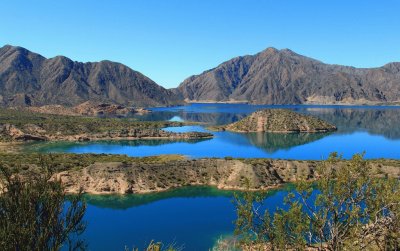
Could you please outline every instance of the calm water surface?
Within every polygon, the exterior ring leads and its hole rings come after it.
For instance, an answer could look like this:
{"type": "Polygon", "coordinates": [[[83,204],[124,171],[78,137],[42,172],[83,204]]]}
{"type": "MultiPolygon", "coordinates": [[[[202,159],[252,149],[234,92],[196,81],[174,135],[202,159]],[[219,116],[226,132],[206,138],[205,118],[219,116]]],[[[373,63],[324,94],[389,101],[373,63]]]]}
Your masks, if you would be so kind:
{"type": "MultiPolygon", "coordinates": [[[[142,248],[152,240],[161,241],[165,243],[176,243],[176,246],[186,248],[183,250],[208,250],[213,247],[218,238],[232,234],[234,227],[233,223],[236,217],[232,200],[233,192],[225,191],[220,191],[214,188],[204,187],[180,188],[173,191],[150,195],[106,196],[102,195],[94,196],[86,196],[89,204],[85,218],[89,225],[83,237],[87,240],[89,250],[124,250],[125,246],[142,248]]],[[[282,207],[284,197],[288,194],[286,190],[275,190],[268,192],[264,201],[264,207],[273,213],[278,206],[282,207]]]]}
{"type": "Polygon", "coordinates": [[[177,141],[163,140],[108,141],[100,142],[72,143],[40,143],[30,147],[36,151],[47,152],[98,153],[125,154],[132,156],[148,156],[162,154],[182,154],[193,158],[208,157],[227,157],[225,156],[248,158],[258,157],[269,158],[302,159],[311,159],[318,160],[326,158],[331,152],[336,151],[343,154],[345,158],[349,158],[355,153],[366,151],[366,158],[400,158],[400,107],[392,107],[372,106],[368,107],[352,106],[260,106],[236,104],[194,104],[186,106],[163,108],[154,108],[150,114],[136,118],[140,120],[167,120],[201,122],[202,126],[188,126],[165,129],[178,132],[193,131],[207,131],[206,126],[232,123],[257,110],[268,107],[290,109],[301,113],[308,114],[321,118],[337,126],[339,131],[328,133],[307,134],[245,133],[221,132],[212,132],[215,138],[206,140],[177,141]]]}
{"type": "MultiPolygon", "coordinates": [[[[215,138],[206,140],[177,141],[163,140],[143,140],[111,142],[63,143],[37,144],[30,146],[29,150],[47,152],[98,153],[125,154],[132,156],[145,156],[163,154],[183,154],[193,158],[206,157],[260,157],[294,159],[322,159],[327,157],[330,152],[337,151],[348,158],[353,154],[366,151],[366,158],[389,158],[400,159],[400,108],[394,107],[320,106],[274,106],[270,108],[284,108],[319,117],[338,126],[338,131],[331,133],[307,134],[240,133],[224,132],[213,132],[215,138]]],[[[86,216],[88,226],[85,236],[91,250],[124,250],[125,246],[142,247],[153,239],[167,243],[174,243],[188,250],[209,250],[219,237],[232,234],[234,227],[233,222],[236,216],[232,202],[232,192],[224,192],[211,188],[198,187],[178,189],[174,191],[150,195],[108,196],[87,196],[89,204],[86,216]]],[[[195,131],[207,131],[206,126],[232,123],[257,110],[268,106],[213,104],[194,104],[186,106],[152,109],[153,113],[136,118],[140,120],[161,120],[202,122],[200,126],[188,126],[165,129],[176,132],[195,131]]],[[[283,199],[287,193],[286,189],[270,192],[265,200],[265,207],[272,212],[278,207],[283,207],[283,199]]]]}

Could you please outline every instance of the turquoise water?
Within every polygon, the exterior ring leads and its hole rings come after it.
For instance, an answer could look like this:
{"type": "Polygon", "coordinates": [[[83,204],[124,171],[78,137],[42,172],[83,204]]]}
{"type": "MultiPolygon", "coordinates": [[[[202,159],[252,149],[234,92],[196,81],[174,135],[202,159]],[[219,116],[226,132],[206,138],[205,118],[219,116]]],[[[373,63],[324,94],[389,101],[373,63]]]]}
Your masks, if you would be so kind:
{"type": "Polygon", "coordinates": [[[152,113],[136,118],[142,120],[166,120],[200,122],[202,126],[189,126],[165,129],[178,132],[189,131],[207,131],[205,126],[230,123],[234,122],[257,110],[268,107],[289,109],[319,117],[338,126],[338,131],[330,133],[304,134],[245,133],[221,132],[212,132],[215,138],[206,140],[194,141],[146,140],[89,142],[81,143],[40,143],[33,146],[36,151],[49,152],[96,153],[126,154],[132,156],[148,156],[162,154],[182,154],[193,158],[210,157],[224,157],[259,158],[310,159],[318,160],[326,158],[331,152],[336,151],[343,154],[344,158],[349,158],[355,153],[366,152],[366,158],[387,158],[400,159],[400,107],[394,107],[372,106],[368,107],[352,106],[259,106],[236,104],[193,104],[185,106],[164,108],[154,108],[152,113]]]}

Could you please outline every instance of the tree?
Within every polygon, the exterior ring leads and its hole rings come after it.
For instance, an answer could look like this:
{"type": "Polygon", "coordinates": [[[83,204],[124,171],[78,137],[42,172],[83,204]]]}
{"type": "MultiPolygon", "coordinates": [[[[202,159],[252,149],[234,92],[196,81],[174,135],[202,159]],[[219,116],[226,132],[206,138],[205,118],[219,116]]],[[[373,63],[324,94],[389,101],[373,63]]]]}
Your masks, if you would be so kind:
{"type": "Polygon", "coordinates": [[[52,170],[55,168],[50,159],[44,160],[43,158],[41,169],[37,172],[21,172],[21,167],[13,166],[0,166],[0,245],[3,250],[60,250],[62,246],[66,246],[71,250],[81,250],[85,249],[85,243],[78,238],[85,230],[86,225],[83,221],[83,217],[86,209],[86,205],[82,200],[82,193],[67,198],[67,196],[60,181],[51,179],[52,170]]]}
{"type": "Polygon", "coordinates": [[[400,241],[400,183],[398,179],[387,177],[378,177],[363,158],[363,154],[355,154],[350,161],[345,161],[336,153],[332,153],[329,158],[318,167],[316,172],[319,178],[314,182],[299,182],[294,192],[289,193],[285,200],[288,206],[287,210],[279,209],[272,215],[267,211],[261,215],[258,204],[261,200],[247,191],[243,197],[235,199],[238,216],[236,223],[236,232],[241,238],[245,246],[263,245],[277,250],[292,249],[300,250],[307,248],[316,248],[322,250],[341,250],[345,249],[364,250],[370,248],[381,250],[398,250],[400,241]]]}

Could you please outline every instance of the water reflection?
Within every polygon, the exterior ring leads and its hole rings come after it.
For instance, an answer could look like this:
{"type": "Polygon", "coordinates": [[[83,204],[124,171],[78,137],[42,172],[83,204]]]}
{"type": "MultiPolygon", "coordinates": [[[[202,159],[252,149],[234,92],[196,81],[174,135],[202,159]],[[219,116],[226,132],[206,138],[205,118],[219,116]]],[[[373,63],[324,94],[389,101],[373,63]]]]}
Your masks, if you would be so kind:
{"type": "MultiPolygon", "coordinates": [[[[194,158],[211,157],[222,157],[229,156],[241,158],[267,158],[320,159],[328,156],[330,152],[337,151],[344,154],[344,158],[350,158],[354,153],[367,152],[366,158],[400,158],[400,107],[354,107],[290,106],[273,106],[273,108],[284,108],[315,116],[334,124],[338,127],[338,131],[330,133],[298,134],[252,133],[212,132],[215,138],[206,140],[182,140],[178,141],[164,140],[143,140],[76,143],[43,143],[35,144],[34,151],[55,152],[96,153],[126,154],[132,156],[146,156],[164,154],[183,154],[194,158]]],[[[165,129],[177,132],[198,131],[207,131],[206,125],[223,124],[234,122],[245,116],[249,113],[267,106],[212,104],[194,104],[188,106],[161,108],[154,109],[152,113],[135,118],[145,120],[179,120],[201,122],[205,124],[200,126],[187,126],[165,129]]]]}
{"type": "Polygon", "coordinates": [[[294,110],[298,112],[311,115],[316,116],[329,122],[336,125],[339,133],[350,133],[358,131],[365,131],[377,135],[382,135],[389,139],[400,139],[400,107],[372,106],[311,106],[307,105],[287,106],[268,106],[254,105],[232,104],[193,104],[186,106],[163,108],[155,108],[152,113],[137,118],[141,120],[169,120],[175,116],[179,116],[183,121],[200,122],[210,125],[218,125],[232,123],[243,118],[250,113],[260,109],[271,108],[281,108],[294,110]]]}
{"type": "Polygon", "coordinates": [[[156,110],[151,113],[141,116],[135,116],[138,120],[145,121],[175,121],[178,117],[180,121],[199,122],[204,123],[208,125],[219,125],[231,123],[235,122],[245,117],[248,113],[242,113],[238,114],[232,113],[207,113],[189,112],[178,110],[176,112],[166,111],[158,111],[156,110]]]}
{"type": "MultiPolygon", "coordinates": [[[[183,187],[163,192],[147,194],[114,195],[85,195],[85,199],[88,204],[98,207],[103,208],[119,209],[121,210],[153,203],[158,201],[171,199],[172,198],[188,198],[211,197],[215,198],[220,197],[233,198],[234,193],[240,194],[241,192],[237,191],[221,190],[213,187],[203,186],[190,186],[186,187],[183,187]]],[[[266,198],[274,195],[279,191],[287,191],[293,188],[293,186],[289,184],[278,189],[274,189],[263,192],[257,192],[266,198]]]]}
{"type": "Polygon", "coordinates": [[[302,145],[316,141],[321,139],[331,134],[332,133],[295,133],[289,134],[267,133],[246,133],[248,134],[243,134],[249,141],[252,145],[259,147],[267,152],[272,153],[284,149],[289,149],[296,146],[302,145]]]}
{"type": "MultiPolygon", "coordinates": [[[[351,133],[357,131],[365,131],[371,134],[382,135],[389,139],[400,139],[400,115],[400,109],[396,108],[378,109],[305,109],[304,112],[318,117],[336,125],[339,133],[351,133]]],[[[302,112],[304,111],[300,110],[298,111],[302,112]]]]}
{"type": "MultiPolygon", "coordinates": [[[[111,196],[87,196],[88,206],[85,219],[89,223],[83,237],[88,241],[90,250],[124,250],[125,246],[132,247],[133,245],[143,251],[146,243],[155,240],[165,243],[176,243],[184,246],[186,250],[209,250],[220,236],[232,234],[236,217],[235,207],[232,203],[232,192],[226,191],[220,191],[210,187],[187,187],[163,193],[145,195],[111,196]]],[[[266,208],[272,212],[283,205],[283,199],[288,194],[286,189],[270,191],[266,195],[265,202],[266,208]]]]}
{"type": "Polygon", "coordinates": [[[67,142],[63,141],[59,142],[34,142],[24,145],[24,151],[29,152],[75,152],[76,149],[83,148],[90,148],[95,146],[96,150],[94,153],[109,153],[119,147],[127,147],[150,146],[150,147],[168,145],[173,143],[177,143],[194,144],[204,141],[211,140],[208,138],[203,139],[148,139],[126,140],[111,140],[80,142],[67,142]]]}

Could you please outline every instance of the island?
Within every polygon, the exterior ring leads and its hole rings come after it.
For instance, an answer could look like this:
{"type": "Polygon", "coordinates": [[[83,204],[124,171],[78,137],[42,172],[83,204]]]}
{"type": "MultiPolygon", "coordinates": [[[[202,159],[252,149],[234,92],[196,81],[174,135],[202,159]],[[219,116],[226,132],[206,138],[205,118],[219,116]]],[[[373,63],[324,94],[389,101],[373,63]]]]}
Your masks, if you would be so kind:
{"type": "Polygon", "coordinates": [[[308,115],[300,114],[290,110],[282,109],[267,109],[263,110],[257,111],[242,119],[234,123],[226,125],[210,127],[209,129],[219,131],[224,131],[226,130],[236,132],[263,132],[286,133],[309,133],[328,132],[337,130],[336,126],[318,118],[308,115]]]}

